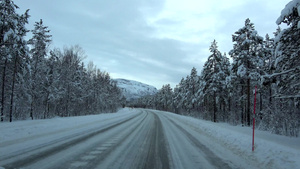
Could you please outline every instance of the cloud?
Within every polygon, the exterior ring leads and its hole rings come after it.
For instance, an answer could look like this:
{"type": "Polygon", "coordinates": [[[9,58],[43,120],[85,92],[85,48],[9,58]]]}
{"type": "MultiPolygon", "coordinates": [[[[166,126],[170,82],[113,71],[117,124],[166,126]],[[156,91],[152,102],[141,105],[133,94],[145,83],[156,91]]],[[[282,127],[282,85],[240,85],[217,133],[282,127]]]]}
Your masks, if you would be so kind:
{"type": "Polygon", "coordinates": [[[221,52],[227,52],[232,48],[231,35],[244,25],[245,19],[249,17],[256,27],[260,35],[264,36],[265,32],[271,33],[276,29],[275,20],[279,16],[280,11],[289,0],[284,1],[280,0],[269,1],[247,0],[243,1],[237,0],[223,0],[225,1],[213,0],[208,1],[200,0],[188,0],[184,1],[176,0],[134,0],[94,1],[50,0],[52,1],[30,0],[15,0],[15,3],[24,11],[29,8],[31,16],[29,29],[32,29],[34,22],[43,19],[45,25],[49,27],[53,36],[53,47],[62,47],[65,45],[72,45],[79,44],[86,52],[88,56],[85,62],[93,61],[95,65],[102,70],[109,72],[113,78],[125,78],[139,81],[153,85],[158,88],[165,84],[169,83],[174,87],[178,84],[181,78],[189,74],[192,67],[196,67],[200,73],[202,66],[209,54],[209,47],[212,41],[216,38],[221,52]]]}

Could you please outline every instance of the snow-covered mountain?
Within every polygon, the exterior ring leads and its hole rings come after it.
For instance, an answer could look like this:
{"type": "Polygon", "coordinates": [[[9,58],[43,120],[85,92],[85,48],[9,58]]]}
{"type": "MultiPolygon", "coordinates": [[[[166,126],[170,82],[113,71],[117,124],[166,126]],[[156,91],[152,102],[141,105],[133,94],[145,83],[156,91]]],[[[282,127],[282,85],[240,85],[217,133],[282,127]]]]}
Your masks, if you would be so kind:
{"type": "Polygon", "coordinates": [[[154,95],[158,91],[155,87],[139,82],[131,80],[121,79],[114,79],[114,80],[119,88],[122,90],[124,96],[126,97],[127,101],[131,101],[138,98],[149,95],[154,95]]]}

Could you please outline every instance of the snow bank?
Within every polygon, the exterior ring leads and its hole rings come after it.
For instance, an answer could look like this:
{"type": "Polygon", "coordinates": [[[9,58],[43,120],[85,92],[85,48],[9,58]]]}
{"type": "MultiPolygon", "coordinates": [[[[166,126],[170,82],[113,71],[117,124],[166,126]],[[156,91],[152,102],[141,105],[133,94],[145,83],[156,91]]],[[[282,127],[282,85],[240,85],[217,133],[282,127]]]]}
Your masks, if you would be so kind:
{"type": "MultiPolygon", "coordinates": [[[[228,150],[231,150],[234,154],[239,156],[247,160],[251,163],[255,164],[261,168],[300,168],[300,138],[293,138],[267,133],[269,132],[255,130],[255,150],[256,151],[252,152],[252,129],[249,127],[236,126],[232,126],[226,123],[214,123],[189,117],[172,114],[175,118],[200,131],[206,135],[211,143],[210,149],[221,149],[214,145],[218,144],[228,150]]],[[[226,155],[226,152],[222,153],[226,155]]]]}

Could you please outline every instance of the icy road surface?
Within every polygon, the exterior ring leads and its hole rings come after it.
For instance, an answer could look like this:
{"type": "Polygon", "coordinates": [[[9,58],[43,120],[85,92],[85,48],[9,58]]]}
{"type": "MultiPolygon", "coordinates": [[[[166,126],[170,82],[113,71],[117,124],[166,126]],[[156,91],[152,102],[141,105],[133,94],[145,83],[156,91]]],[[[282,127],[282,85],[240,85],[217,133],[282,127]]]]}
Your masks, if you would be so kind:
{"type": "Polygon", "coordinates": [[[6,168],[35,168],[39,169],[46,168],[99,168],[103,169],[110,168],[141,169],[166,169],[170,168],[181,169],[194,169],[199,168],[203,169],[218,168],[263,168],[267,167],[276,168],[271,164],[260,165],[252,157],[248,158],[246,152],[242,155],[231,149],[215,141],[206,133],[190,124],[188,120],[169,113],[150,110],[138,109],[132,110],[126,109],[118,113],[79,117],[64,118],[8,123],[1,125],[2,136],[0,138],[0,166],[6,168]],[[5,132],[3,128],[7,128],[5,132]]]}

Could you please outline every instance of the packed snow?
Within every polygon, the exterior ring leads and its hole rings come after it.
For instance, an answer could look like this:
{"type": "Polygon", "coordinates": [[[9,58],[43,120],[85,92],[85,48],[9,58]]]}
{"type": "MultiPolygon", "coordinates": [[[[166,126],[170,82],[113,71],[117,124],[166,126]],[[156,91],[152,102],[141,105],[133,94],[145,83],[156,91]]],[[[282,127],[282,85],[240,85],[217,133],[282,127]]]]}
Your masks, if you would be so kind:
{"type": "MultiPolygon", "coordinates": [[[[201,131],[204,135],[208,145],[213,150],[220,153],[226,155],[230,150],[234,155],[239,155],[244,159],[249,161],[249,165],[253,164],[255,166],[262,168],[292,168],[290,169],[300,168],[300,138],[289,137],[272,134],[268,132],[264,131],[255,130],[255,150],[256,151],[252,152],[252,127],[233,126],[226,123],[213,123],[208,121],[197,119],[190,117],[177,115],[172,113],[167,113],[170,115],[182,120],[188,125],[197,130],[201,131]]],[[[252,166],[248,166],[251,168],[256,168],[252,166]]]]}
{"type": "MultiPolygon", "coordinates": [[[[118,137],[121,137],[123,133],[127,133],[128,135],[121,146],[116,148],[116,150],[109,154],[109,158],[123,159],[120,153],[124,151],[129,153],[132,157],[136,158],[130,151],[137,150],[137,145],[144,145],[143,140],[147,132],[152,132],[152,127],[162,130],[165,134],[167,141],[169,156],[173,162],[172,168],[193,167],[193,165],[185,163],[183,154],[187,154],[187,150],[198,155],[206,151],[201,152],[191,146],[185,147],[182,145],[190,145],[188,135],[197,139],[205,147],[222,159],[222,161],[239,168],[300,168],[300,138],[295,138],[276,135],[263,131],[255,130],[255,150],[253,153],[251,148],[252,138],[252,131],[250,127],[234,126],[224,123],[214,123],[190,117],[173,114],[173,113],[141,109],[133,109],[125,108],[116,113],[84,116],[78,117],[57,118],[42,120],[19,121],[11,123],[5,122],[0,124],[0,159],[6,156],[20,150],[24,151],[30,147],[34,147],[54,141],[65,138],[76,137],[78,133],[83,134],[88,131],[92,131],[97,127],[105,126],[109,124],[115,124],[122,120],[138,116],[137,120],[133,120],[129,123],[120,125],[119,129],[113,130],[124,131],[119,135],[114,135],[113,132],[107,133],[107,139],[104,135],[100,135],[92,139],[79,146],[72,146],[72,148],[83,148],[98,142],[97,139],[102,139],[106,140],[112,135],[111,141],[104,144],[110,146],[117,143],[118,137]],[[161,122],[162,128],[158,128],[159,123],[154,123],[155,115],[161,122]],[[133,147],[129,152],[128,146],[133,147]],[[184,134],[184,129],[188,134],[184,134]],[[178,130],[180,127],[182,131],[178,130]]],[[[103,146],[97,148],[81,157],[82,161],[75,161],[71,164],[78,167],[86,165],[88,160],[94,159],[102,150],[103,146]]],[[[203,165],[210,166],[205,159],[201,160],[199,156],[190,156],[199,160],[203,165]]],[[[129,164],[113,164],[117,166],[125,165],[130,166],[129,164]]],[[[105,159],[103,165],[110,164],[105,159]]],[[[72,154],[75,150],[67,152],[72,154]]],[[[4,166],[0,160],[0,165],[4,166]]],[[[205,157],[210,155],[203,154],[205,157]]]]}
{"type": "Polygon", "coordinates": [[[62,131],[62,136],[66,133],[70,134],[70,131],[75,128],[77,129],[81,128],[85,129],[86,128],[90,128],[101,125],[105,125],[107,121],[116,118],[120,119],[120,118],[135,114],[134,111],[130,111],[127,109],[123,109],[116,113],[112,113],[96,115],[81,116],[73,117],[63,117],[65,118],[58,117],[50,119],[42,120],[34,120],[18,121],[10,123],[8,122],[0,123],[0,151],[3,147],[3,143],[10,143],[14,140],[23,140],[27,138],[30,139],[30,138],[49,133],[54,133],[58,134],[58,131],[62,131]]]}

